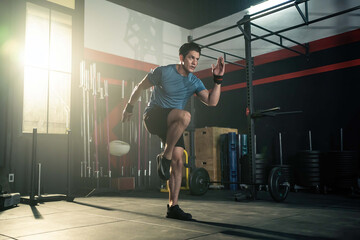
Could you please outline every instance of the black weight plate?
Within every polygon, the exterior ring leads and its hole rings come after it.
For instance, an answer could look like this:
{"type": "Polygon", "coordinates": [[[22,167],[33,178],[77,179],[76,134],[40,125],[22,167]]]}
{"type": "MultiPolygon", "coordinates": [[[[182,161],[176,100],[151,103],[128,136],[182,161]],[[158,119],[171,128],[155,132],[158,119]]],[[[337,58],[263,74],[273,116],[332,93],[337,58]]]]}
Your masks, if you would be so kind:
{"type": "Polygon", "coordinates": [[[260,172],[264,171],[268,172],[268,168],[267,167],[263,167],[261,168],[257,168],[254,170],[258,171],[262,171],[260,172]]]}
{"type": "Polygon", "coordinates": [[[269,175],[268,180],[269,191],[271,196],[275,201],[280,202],[285,200],[287,196],[289,191],[289,187],[287,186],[282,185],[285,181],[286,183],[285,177],[281,168],[282,167],[275,167],[273,168],[272,168],[269,175]]]}
{"type": "Polygon", "coordinates": [[[258,163],[265,163],[268,161],[265,159],[256,159],[255,162],[258,163]]]}
{"type": "Polygon", "coordinates": [[[303,167],[310,168],[319,168],[320,166],[320,164],[318,163],[308,163],[303,167]]]}
{"type": "Polygon", "coordinates": [[[320,162],[319,159],[301,159],[301,162],[297,163],[300,165],[311,163],[319,163],[320,162]]]}
{"type": "Polygon", "coordinates": [[[303,176],[310,177],[320,177],[320,172],[303,172],[301,175],[303,176]]]}
{"type": "Polygon", "coordinates": [[[320,152],[300,152],[299,154],[298,152],[298,157],[306,158],[309,157],[319,157],[321,155],[320,152]]]}
{"type": "Polygon", "coordinates": [[[257,168],[267,168],[268,166],[268,164],[260,163],[256,163],[255,166],[257,168]]]}
{"type": "Polygon", "coordinates": [[[303,170],[305,171],[303,172],[312,173],[320,173],[320,169],[318,168],[307,168],[303,170]]]}
{"type": "Polygon", "coordinates": [[[317,182],[321,180],[321,178],[319,177],[310,177],[306,179],[310,182],[315,182],[316,181],[317,182]]]}
{"type": "Polygon", "coordinates": [[[257,160],[256,165],[268,165],[267,162],[260,161],[258,162],[257,160]]]}
{"type": "Polygon", "coordinates": [[[320,164],[320,161],[319,160],[311,159],[307,159],[303,161],[298,165],[316,164],[320,164]]]}
{"type": "Polygon", "coordinates": [[[190,174],[189,185],[190,193],[193,195],[202,195],[206,193],[208,189],[210,182],[210,178],[208,173],[206,169],[202,168],[197,168],[190,174]]]}
{"type": "Polygon", "coordinates": [[[283,169],[290,168],[291,168],[291,165],[287,165],[283,164],[284,165],[275,164],[277,165],[272,165],[273,169],[275,167],[279,167],[283,169]]]}
{"type": "Polygon", "coordinates": [[[309,179],[315,179],[313,178],[319,179],[319,177],[311,177],[303,176],[299,176],[295,179],[303,181],[309,181],[309,179]]]}
{"type": "Polygon", "coordinates": [[[269,172],[266,170],[268,169],[261,168],[257,169],[255,171],[256,174],[261,174],[269,172]]]}

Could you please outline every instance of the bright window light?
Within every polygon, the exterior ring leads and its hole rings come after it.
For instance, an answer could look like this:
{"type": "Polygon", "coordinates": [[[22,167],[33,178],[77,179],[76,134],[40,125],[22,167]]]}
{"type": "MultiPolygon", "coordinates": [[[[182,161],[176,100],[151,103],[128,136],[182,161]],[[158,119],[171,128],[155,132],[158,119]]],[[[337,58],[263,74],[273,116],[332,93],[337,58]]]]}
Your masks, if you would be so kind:
{"type": "Polygon", "coordinates": [[[285,2],[290,1],[288,0],[268,0],[266,1],[261,3],[253,6],[249,8],[248,12],[250,15],[272,7],[285,2]]]}
{"type": "Polygon", "coordinates": [[[64,134],[69,127],[70,117],[71,65],[72,43],[72,18],[68,15],[29,3],[27,3],[26,27],[25,46],[24,93],[23,116],[23,132],[32,132],[33,128],[37,128],[38,133],[51,133],[64,134]]]}

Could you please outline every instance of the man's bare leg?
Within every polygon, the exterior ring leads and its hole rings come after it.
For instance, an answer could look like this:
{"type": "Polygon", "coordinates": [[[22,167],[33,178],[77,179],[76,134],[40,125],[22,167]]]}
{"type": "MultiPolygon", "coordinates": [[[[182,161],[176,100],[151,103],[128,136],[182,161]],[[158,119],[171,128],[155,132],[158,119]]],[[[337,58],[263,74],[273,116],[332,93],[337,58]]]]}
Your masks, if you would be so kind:
{"type": "Polygon", "coordinates": [[[181,147],[175,146],[172,156],[171,168],[171,172],[170,177],[168,182],[169,188],[169,201],[166,218],[172,218],[180,220],[184,220],[188,221],[192,220],[192,215],[183,211],[178,204],[178,200],[181,186],[182,176],[183,163],[182,158],[185,150],[181,147]]]}
{"type": "Polygon", "coordinates": [[[181,186],[182,179],[183,159],[184,149],[181,147],[175,147],[172,156],[171,168],[170,173],[171,171],[169,182],[168,181],[169,187],[169,206],[173,206],[178,204],[178,199],[181,186]]]}
{"type": "Polygon", "coordinates": [[[169,113],[167,120],[167,125],[168,125],[166,142],[164,152],[164,157],[169,160],[173,159],[172,157],[174,150],[175,145],[189,124],[191,119],[191,117],[190,113],[184,110],[174,109],[169,113]]]}

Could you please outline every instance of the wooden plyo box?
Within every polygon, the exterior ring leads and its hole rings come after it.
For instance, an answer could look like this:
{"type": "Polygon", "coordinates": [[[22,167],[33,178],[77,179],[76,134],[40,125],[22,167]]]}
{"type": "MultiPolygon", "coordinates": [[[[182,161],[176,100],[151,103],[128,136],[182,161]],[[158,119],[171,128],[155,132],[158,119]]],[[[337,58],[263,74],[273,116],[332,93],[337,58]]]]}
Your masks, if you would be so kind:
{"type": "Polygon", "coordinates": [[[226,133],[233,132],[237,133],[239,131],[236,129],[229,128],[211,127],[201,128],[195,129],[195,157],[196,155],[195,163],[196,167],[203,167],[208,171],[211,181],[221,181],[221,172],[220,153],[221,149],[220,142],[220,135],[226,133]]]}
{"type": "Polygon", "coordinates": [[[116,190],[134,190],[135,188],[135,178],[133,177],[119,177],[117,178],[112,178],[111,180],[112,188],[116,190]]]}

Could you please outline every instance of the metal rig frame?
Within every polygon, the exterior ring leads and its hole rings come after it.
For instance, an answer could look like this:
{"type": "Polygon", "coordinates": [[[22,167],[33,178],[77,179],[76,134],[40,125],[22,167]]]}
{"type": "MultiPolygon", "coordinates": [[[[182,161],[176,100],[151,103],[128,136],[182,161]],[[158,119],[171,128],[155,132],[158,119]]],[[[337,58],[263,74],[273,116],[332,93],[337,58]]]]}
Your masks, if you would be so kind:
{"type": "MultiPolygon", "coordinates": [[[[303,44],[282,35],[281,33],[328,19],[337,16],[351,12],[360,9],[360,5],[355,7],[312,20],[309,20],[308,13],[308,0],[290,0],[250,15],[246,15],[234,25],[225,28],[205,35],[194,39],[192,36],[188,36],[188,42],[194,42],[223,32],[235,28],[239,28],[241,34],[226,38],[206,45],[202,45],[198,43],[200,47],[215,51],[223,54],[226,63],[242,67],[244,67],[246,72],[247,94],[247,103],[248,143],[248,155],[250,160],[251,175],[250,173],[252,194],[254,201],[256,198],[255,173],[255,158],[256,160],[254,137],[255,125],[254,118],[261,116],[271,115],[264,113],[268,111],[254,111],[253,78],[253,73],[254,65],[251,51],[252,49],[251,44],[252,42],[260,39],[301,55],[309,57],[309,48],[308,44],[303,44]],[[291,7],[295,7],[303,20],[303,23],[276,31],[272,31],[251,22],[254,20],[291,7]],[[234,39],[240,37],[244,37],[245,43],[245,58],[211,47],[214,45],[234,39]],[[304,51],[299,51],[283,45],[283,39],[291,42],[301,47],[304,51]],[[269,33],[260,36],[252,33],[251,31],[251,27],[256,27],[269,33]],[[227,56],[235,57],[245,61],[245,65],[235,62],[226,61],[227,56]],[[274,35],[279,37],[279,43],[266,38],[274,35]],[[299,6],[300,4],[305,4],[304,13],[299,6]]],[[[193,140],[191,142],[191,154],[190,159],[194,159],[193,140]]],[[[202,54],[202,56],[216,60],[218,58],[202,54]]],[[[192,112],[194,111],[192,103],[192,112]]]]}

